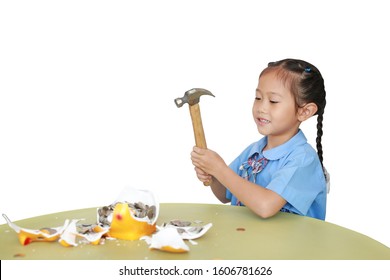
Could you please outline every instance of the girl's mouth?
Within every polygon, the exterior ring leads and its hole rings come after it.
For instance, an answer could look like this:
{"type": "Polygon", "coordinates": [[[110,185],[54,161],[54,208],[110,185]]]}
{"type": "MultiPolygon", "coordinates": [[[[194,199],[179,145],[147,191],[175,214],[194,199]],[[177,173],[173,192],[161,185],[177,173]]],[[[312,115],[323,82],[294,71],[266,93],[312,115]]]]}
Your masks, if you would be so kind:
{"type": "Polygon", "coordinates": [[[257,118],[257,122],[261,125],[265,125],[270,123],[270,121],[266,119],[262,118],[257,118]]]}

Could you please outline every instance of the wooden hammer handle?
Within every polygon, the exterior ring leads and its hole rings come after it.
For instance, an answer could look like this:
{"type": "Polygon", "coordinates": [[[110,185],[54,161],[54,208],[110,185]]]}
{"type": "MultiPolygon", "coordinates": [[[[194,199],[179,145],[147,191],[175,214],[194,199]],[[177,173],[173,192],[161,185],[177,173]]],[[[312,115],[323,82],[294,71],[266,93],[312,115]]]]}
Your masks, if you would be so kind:
{"type": "Polygon", "coordinates": [[[189,105],[192,122],[195,139],[196,146],[202,148],[207,148],[207,146],[204,133],[199,104],[195,104],[195,105],[190,106],[189,105]]]}
{"type": "MultiPolygon", "coordinates": [[[[196,146],[202,148],[206,149],[207,147],[201,116],[199,104],[197,103],[198,104],[191,105],[189,106],[192,122],[195,139],[196,146]]],[[[203,183],[205,186],[209,186],[211,184],[210,180],[203,183]]]]}

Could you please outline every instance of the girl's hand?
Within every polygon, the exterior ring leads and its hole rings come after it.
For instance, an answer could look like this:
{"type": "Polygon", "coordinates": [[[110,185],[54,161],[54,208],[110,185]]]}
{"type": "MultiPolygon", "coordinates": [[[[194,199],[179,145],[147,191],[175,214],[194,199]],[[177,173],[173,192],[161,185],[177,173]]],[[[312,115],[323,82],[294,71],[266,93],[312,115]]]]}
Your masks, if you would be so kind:
{"type": "MultiPolygon", "coordinates": [[[[206,181],[206,175],[211,176],[217,177],[218,172],[222,170],[227,166],[222,158],[215,152],[211,150],[207,149],[203,149],[195,146],[191,154],[191,159],[193,164],[196,168],[201,170],[196,172],[198,177],[202,182],[206,181]]],[[[211,177],[207,177],[209,179],[211,177]]]]}
{"type": "Polygon", "coordinates": [[[219,178],[223,176],[223,172],[226,172],[227,170],[231,170],[225,163],[223,159],[215,152],[211,150],[194,147],[191,153],[191,159],[195,169],[198,179],[202,182],[211,182],[210,186],[213,193],[222,203],[226,203],[230,201],[230,200],[226,198],[226,188],[221,182],[219,178]]]}
{"type": "Polygon", "coordinates": [[[208,174],[201,169],[197,167],[195,167],[195,171],[197,176],[200,181],[204,183],[207,182],[211,182],[212,178],[212,176],[208,174]]]}

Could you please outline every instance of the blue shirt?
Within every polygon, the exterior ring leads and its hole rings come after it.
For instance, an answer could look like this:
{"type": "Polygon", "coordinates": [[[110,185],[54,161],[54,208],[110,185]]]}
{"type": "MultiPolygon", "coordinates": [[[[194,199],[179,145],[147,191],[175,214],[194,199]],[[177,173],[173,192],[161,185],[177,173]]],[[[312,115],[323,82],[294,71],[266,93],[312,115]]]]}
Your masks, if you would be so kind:
{"type": "MultiPolygon", "coordinates": [[[[298,133],[285,143],[274,148],[264,151],[263,150],[267,143],[267,137],[264,137],[257,142],[250,145],[230,164],[230,168],[235,172],[242,177],[249,174],[249,180],[261,186],[271,190],[283,197],[287,202],[280,211],[294,213],[324,220],[326,212],[326,183],[324,173],[316,151],[308,144],[305,136],[300,129],[298,133]],[[253,156],[260,158],[265,157],[268,161],[263,170],[256,174],[252,174],[251,170],[248,170],[248,165],[244,168],[246,162],[253,156]]],[[[230,200],[232,205],[237,205],[237,199],[227,188],[226,197],[230,200]]]]}

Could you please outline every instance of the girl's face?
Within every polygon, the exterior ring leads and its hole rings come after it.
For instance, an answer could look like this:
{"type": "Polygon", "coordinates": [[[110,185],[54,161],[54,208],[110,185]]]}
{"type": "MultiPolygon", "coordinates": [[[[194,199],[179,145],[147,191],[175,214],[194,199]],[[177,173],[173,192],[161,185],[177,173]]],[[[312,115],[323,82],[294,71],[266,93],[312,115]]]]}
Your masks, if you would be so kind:
{"type": "Polygon", "coordinates": [[[301,121],[298,118],[298,114],[293,95],[280,79],[276,77],[275,70],[261,75],[256,91],[256,97],[253,106],[253,116],[258,129],[259,133],[268,137],[268,143],[266,149],[272,148],[282,144],[287,141],[297,133],[301,121]]]}

